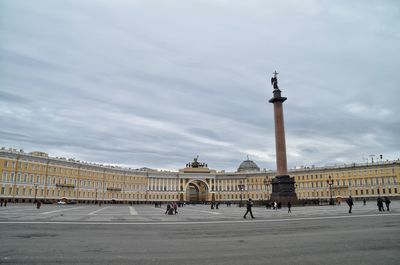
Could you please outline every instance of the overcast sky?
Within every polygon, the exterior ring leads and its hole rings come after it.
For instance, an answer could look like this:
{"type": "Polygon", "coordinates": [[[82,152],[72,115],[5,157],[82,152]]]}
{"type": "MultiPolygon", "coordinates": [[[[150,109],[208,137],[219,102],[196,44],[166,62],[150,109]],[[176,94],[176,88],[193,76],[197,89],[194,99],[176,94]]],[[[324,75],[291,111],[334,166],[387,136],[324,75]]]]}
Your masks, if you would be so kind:
{"type": "Polygon", "coordinates": [[[235,171],[247,155],[262,168],[276,169],[273,118],[273,105],[268,102],[272,95],[270,79],[274,70],[279,72],[279,86],[287,100],[284,105],[287,151],[289,168],[302,165],[328,165],[366,161],[370,154],[383,155],[384,160],[400,158],[400,1],[230,1],[226,0],[178,1],[52,1],[0,0],[0,145],[31,151],[37,150],[47,152],[52,156],[61,156],[108,164],[175,170],[183,167],[196,156],[213,169],[235,171]]]}

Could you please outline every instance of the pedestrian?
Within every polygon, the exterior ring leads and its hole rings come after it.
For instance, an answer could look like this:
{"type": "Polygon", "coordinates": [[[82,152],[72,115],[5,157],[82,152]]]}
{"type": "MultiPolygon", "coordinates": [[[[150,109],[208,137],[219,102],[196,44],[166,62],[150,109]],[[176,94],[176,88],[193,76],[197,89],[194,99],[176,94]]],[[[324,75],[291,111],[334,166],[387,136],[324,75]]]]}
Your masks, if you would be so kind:
{"type": "Polygon", "coordinates": [[[37,209],[40,209],[41,205],[41,201],[39,199],[37,202],[37,209]]]}
{"type": "Polygon", "coordinates": [[[353,201],[353,197],[352,199],[351,194],[346,200],[347,203],[349,207],[349,213],[352,213],[352,208],[354,204],[353,201]]]}
{"type": "Polygon", "coordinates": [[[249,198],[247,204],[247,210],[244,216],[243,217],[245,220],[248,213],[250,213],[251,218],[254,219],[255,217],[253,215],[252,211],[253,203],[251,198],[249,198]]]}
{"type": "Polygon", "coordinates": [[[4,207],[7,207],[7,199],[5,199],[4,202],[4,207]]]}
{"type": "Polygon", "coordinates": [[[165,214],[169,214],[171,208],[171,204],[169,203],[168,202],[165,214]]]}
{"type": "Polygon", "coordinates": [[[288,209],[288,213],[291,213],[291,203],[289,200],[287,204],[288,209]]]}
{"type": "Polygon", "coordinates": [[[0,207],[3,207],[3,201],[4,200],[0,199],[0,207]]]}
{"type": "Polygon", "coordinates": [[[216,209],[219,209],[219,202],[216,202],[216,206],[215,204],[216,209]]]}
{"type": "Polygon", "coordinates": [[[381,211],[385,211],[383,205],[383,201],[381,197],[379,196],[378,195],[377,202],[378,210],[381,211]]]}
{"type": "Polygon", "coordinates": [[[214,209],[214,202],[211,202],[211,209],[214,209]]]}
{"type": "Polygon", "coordinates": [[[179,213],[177,211],[177,203],[175,202],[173,202],[173,206],[172,204],[174,210],[174,214],[175,214],[179,213]]]}
{"type": "Polygon", "coordinates": [[[366,203],[366,198],[363,198],[363,204],[365,207],[366,203]]]}
{"type": "Polygon", "coordinates": [[[278,206],[276,201],[274,201],[273,204],[273,209],[276,210],[278,209],[278,206]]]}
{"type": "Polygon", "coordinates": [[[386,196],[385,195],[384,200],[385,204],[388,212],[389,211],[390,211],[389,207],[391,202],[389,198],[386,196]]]}

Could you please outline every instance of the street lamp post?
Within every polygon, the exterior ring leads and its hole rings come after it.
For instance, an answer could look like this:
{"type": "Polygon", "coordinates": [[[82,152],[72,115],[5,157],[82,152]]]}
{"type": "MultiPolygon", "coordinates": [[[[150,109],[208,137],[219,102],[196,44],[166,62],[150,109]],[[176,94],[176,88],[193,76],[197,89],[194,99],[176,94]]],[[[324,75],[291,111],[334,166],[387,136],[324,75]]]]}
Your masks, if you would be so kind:
{"type": "Polygon", "coordinates": [[[240,194],[240,202],[239,207],[242,207],[242,203],[243,195],[242,197],[243,193],[242,193],[245,186],[244,183],[243,185],[241,180],[240,183],[238,186],[241,193],[240,194]]]}
{"type": "Polygon", "coordinates": [[[330,195],[330,200],[329,205],[334,205],[334,202],[332,196],[332,192],[334,181],[331,177],[330,175],[327,180],[327,184],[329,185],[330,195]]]}
{"type": "Polygon", "coordinates": [[[34,200],[34,203],[36,203],[37,191],[38,184],[33,185],[35,186],[34,200]]]}
{"type": "Polygon", "coordinates": [[[268,175],[263,181],[263,182],[265,186],[265,200],[267,200],[267,196],[269,189],[266,187],[269,187],[271,185],[271,181],[268,177],[268,175]]]}

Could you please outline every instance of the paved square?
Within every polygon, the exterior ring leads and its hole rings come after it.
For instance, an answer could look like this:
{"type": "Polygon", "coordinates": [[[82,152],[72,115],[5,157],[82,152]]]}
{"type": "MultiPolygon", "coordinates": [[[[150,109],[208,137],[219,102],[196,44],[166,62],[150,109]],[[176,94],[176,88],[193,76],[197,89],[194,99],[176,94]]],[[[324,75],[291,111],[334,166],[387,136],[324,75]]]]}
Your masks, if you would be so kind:
{"type": "Polygon", "coordinates": [[[400,202],[393,200],[391,212],[378,212],[374,202],[370,202],[365,206],[356,203],[352,215],[348,214],[346,205],[332,206],[293,207],[290,215],[285,208],[274,210],[254,207],[255,220],[242,218],[246,208],[220,206],[218,210],[205,205],[188,205],[178,209],[178,215],[165,215],[165,207],[159,208],[149,205],[108,205],[101,207],[94,205],[45,205],[38,209],[29,204],[9,205],[0,209],[0,227],[1,236],[0,263],[5,264],[203,264],[400,264],[400,202]]]}

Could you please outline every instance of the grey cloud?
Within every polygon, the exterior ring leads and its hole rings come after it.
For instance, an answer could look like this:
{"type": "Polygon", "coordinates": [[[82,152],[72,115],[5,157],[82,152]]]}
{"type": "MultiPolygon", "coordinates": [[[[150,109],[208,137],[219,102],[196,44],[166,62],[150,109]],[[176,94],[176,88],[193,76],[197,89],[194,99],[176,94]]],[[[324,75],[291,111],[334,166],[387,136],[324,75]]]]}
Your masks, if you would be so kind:
{"type": "Polygon", "coordinates": [[[286,136],[289,165],[314,164],[319,165],[350,161],[360,161],[362,154],[386,152],[388,158],[396,159],[400,149],[397,89],[400,81],[397,71],[400,59],[397,50],[400,40],[397,5],[393,2],[382,3],[310,1],[266,2],[262,1],[238,2],[211,1],[191,2],[144,2],[98,3],[75,1],[64,2],[40,1],[34,4],[6,1],[1,11],[4,23],[0,24],[0,100],[5,103],[0,107],[0,123],[8,125],[1,133],[1,144],[29,150],[43,150],[57,156],[66,155],[80,159],[107,163],[175,169],[180,168],[196,155],[216,169],[235,170],[247,154],[263,168],[275,168],[274,149],[273,107],[267,100],[273,95],[268,81],[273,70],[278,70],[280,88],[288,99],[285,103],[286,136]]]}

